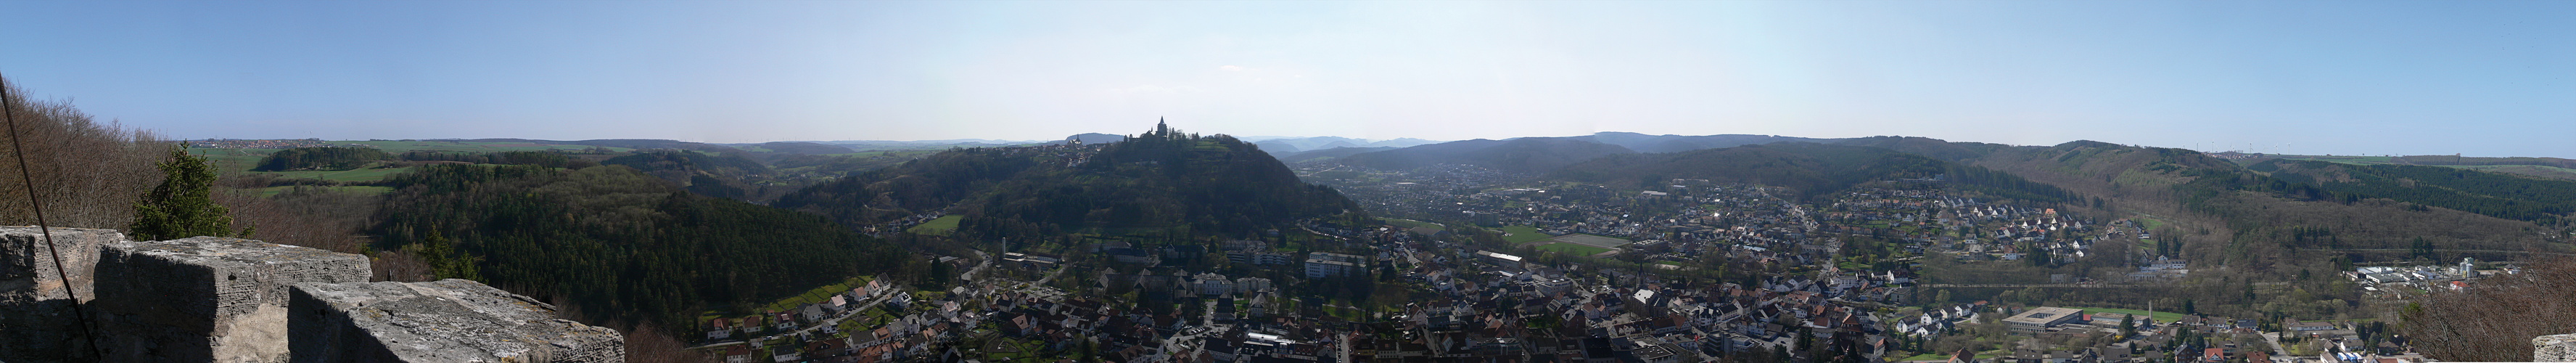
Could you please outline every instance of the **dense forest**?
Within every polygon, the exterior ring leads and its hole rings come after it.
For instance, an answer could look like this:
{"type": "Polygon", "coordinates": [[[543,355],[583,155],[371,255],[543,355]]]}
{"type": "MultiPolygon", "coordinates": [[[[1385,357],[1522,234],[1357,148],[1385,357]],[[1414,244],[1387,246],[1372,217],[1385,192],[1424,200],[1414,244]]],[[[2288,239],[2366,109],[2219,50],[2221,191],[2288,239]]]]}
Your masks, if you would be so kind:
{"type": "Polygon", "coordinates": [[[1040,164],[1036,158],[999,149],[958,149],[935,154],[891,167],[864,172],[790,193],[778,199],[772,206],[823,215],[851,225],[871,225],[911,215],[940,211],[961,200],[989,190],[995,184],[1036,167],[1040,164]]]}
{"type": "Polygon", "coordinates": [[[761,199],[760,184],[775,172],[768,166],[744,156],[740,153],[712,154],[688,150],[656,149],[641,151],[604,160],[601,164],[626,166],[648,175],[656,177],[695,193],[722,198],[749,200],[761,199]]]}
{"type": "Polygon", "coordinates": [[[694,326],[690,318],[703,309],[741,309],[855,275],[905,273],[908,253],[819,217],[742,202],[687,193],[628,167],[612,165],[570,170],[528,165],[432,165],[398,176],[388,183],[399,189],[386,197],[373,232],[383,237],[377,248],[418,254],[442,277],[480,276],[487,283],[544,298],[563,298],[589,316],[631,323],[652,322],[667,327],[694,326]]]}
{"type": "Polygon", "coordinates": [[[1998,197],[2046,203],[2067,203],[2081,199],[2073,193],[2049,184],[2030,181],[2018,176],[1974,165],[1958,164],[1946,164],[1943,176],[1955,189],[1975,192],[1998,197]]]}
{"type": "Polygon", "coordinates": [[[1535,137],[1504,140],[1471,140],[1425,145],[1392,150],[1354,154],[1340,159],[1340,163],[1384,170],[1404,170],[1440,164],[1474,165],[1516,174],[1541,174],[1607,156],[1633,154],[1637,153],[1624,147],[1594,141],[1587,137],[1535,137]]]}
{"type": "Polygon", "coordinates": [[[1268,229],[1292,228],[1295,220],[1359,211],[1359,207],[1330,188],[1302,183],[1288,168],[1252,145],[1224,135],[1204,137],[1161,129],[1104,148],[1088,162],[1067,170],[1054,170],[1004,183],[974,208],[988,222],[1011,221],[1113,232],[1129,229],[1158,229],[1183,228],[1195,235],[1219,235],[1243,238],[1268,229]]]}
{"type": "Polygon", "coordinates": [[[2350,165],[2325,162],[2275,159],[2248,166],[2253,170],[2271,172],[2271,176],[2286,186],[2277,187],[2310,199],[2338,199],[2381,198],[2464,211],[2501,218],[2547,224],[2576,211],[2576,181],[2539,179],[2445,167],[2405,165],[2350,165]]]}
{"type": "Polygon", "coordinates": [[[508,151],[480,153],[428,151],[411,151],[397,155],[396,159],[407,161],[443,161],[480,164],[536,165],[552,168],[583,168],[598,165],[597,162],[570,156],[562,152],[548,151],[508,151]]]}
{"type": "Polygon", "coordinates": [[[1182,234],[1239,236],[1258,231],[1290,227],[1298,220],[1361,210],[1332,189],[1303,183],[1275,159],[1251,145],[1225,135],[1201,136],[1160,129],[1091,151],[1077,148],[965,149],[947,151],[892,167],[859,174],[783,196],[774,206],[826,215],[845,223],[865,225],[919,214],[951,210],[966,214],[964,230],[990,236],[1027,235],[1055,232],[1125,233],[1148,229],[1182,234]]]}
{"type": "Polygon", "coordinates": [[[2390,158],[2390,162],[2400,164],[2423,165],[2523,165],[2546,166],[2564,168],[2576,168],[2576,160],[2547,157],[2464,157],[2457,155],[2418,155],[2414,156],[2402,156],[2390,158]]]}
{"type": "Polygon", "coordinates": [[[277,151],[262,159],[252,171],[332,170],[347,170],[361,167],[370,162],[390,159],[391,155],[381,150],[365,147],[301,147],[277,151]]]}

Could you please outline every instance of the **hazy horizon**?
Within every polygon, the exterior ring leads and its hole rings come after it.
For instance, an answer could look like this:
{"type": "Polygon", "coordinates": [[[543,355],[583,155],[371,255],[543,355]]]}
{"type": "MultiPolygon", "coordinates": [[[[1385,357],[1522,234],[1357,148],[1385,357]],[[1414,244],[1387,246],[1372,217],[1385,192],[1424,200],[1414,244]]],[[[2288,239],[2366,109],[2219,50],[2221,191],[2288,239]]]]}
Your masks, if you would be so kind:
{"type": "Polygon", "coordinates": [[[2576,32],[2576,4],[2560,2],[1738,2],[1221,2],[17,2],[0,30],[28,36],[0,39],[0,75],[40,99],[69,99],[88,114],[180,138],[465,139],[663,139],[718,143],[860,140],[1053,140],[1080,133],[1135,134],[1161,117],[1180,129],[1204,133],[1452,140],[1584,135],[1608,131],[1685,135],[1749,134],[1836,138],[1894,135],[2019,145],[2050,145],[2077,140],[2204,150],[2278,153],[2576,157],[2563,139],[2576,132],[2576,44],[2561,39],[2576,32]]]}

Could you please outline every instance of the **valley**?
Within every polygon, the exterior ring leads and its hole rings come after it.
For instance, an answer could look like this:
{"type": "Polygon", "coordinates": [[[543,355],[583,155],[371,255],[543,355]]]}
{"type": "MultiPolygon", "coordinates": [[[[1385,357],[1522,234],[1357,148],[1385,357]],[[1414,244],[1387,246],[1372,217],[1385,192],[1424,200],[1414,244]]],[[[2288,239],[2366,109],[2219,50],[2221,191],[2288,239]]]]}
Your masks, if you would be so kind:
{"type": "Polygon", "coordinates": [[[660,140],[215,140],[190,142],[189,152],[212,159],[228,199],[273,241],[372,255],[381,281],[469,278],[573,308],[582,321],[675,341],[698,356],[731,361],[905,361],[925,359],[1167,361],[1409,361],[1414,359],[1824,361],[1940,360],[1955,355],[2002,359],[2193,359],[2210,348],[2285,357],[2314,354],[2330,344],[2377,356],[2414,357],[2396,327],[2416,301],[2569,255],[2569,181],[2490,169],[2551,170],[2545,159],[2486,161],[2253,156],[2077,141],[2053,146],[2014,146],[1896,137],[1822,139],[1751,135],[1685,136],[1606,133],[1582,137],[1440,142],[1273,138],[1259,143],[1157,127],[1143,134],[1078,136],[1055,142],[811,142],[720,145],[660,140]],[[2021,320],[2070,311],[2075,319],[2021,320]]]}

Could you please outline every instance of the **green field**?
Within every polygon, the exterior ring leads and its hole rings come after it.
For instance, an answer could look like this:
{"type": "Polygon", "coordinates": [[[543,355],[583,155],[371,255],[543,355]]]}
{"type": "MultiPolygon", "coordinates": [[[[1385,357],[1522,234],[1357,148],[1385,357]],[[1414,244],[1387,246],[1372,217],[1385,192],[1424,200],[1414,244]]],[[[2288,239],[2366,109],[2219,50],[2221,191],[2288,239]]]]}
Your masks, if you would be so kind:
{"type": "Polygon", "coordinates": [[[1614,248],[1623,246],[1633,242],[1628,240],[1616,238],[1586,234],[1574,233],[1554,237],[1551,240],[1559,242],[1574,243],[1606,248],[1614,248]]]}
{"type": "MultiPolygon", "coordinates": [[[[310,171],[256,172],[250,171],[264,158],[280,149],[191,148],[190,153],[206,157],[215,163],[218,171],[228,175],[251,173],[268,174],[287,179],[312,179],[345,182],[367,182],[384,180],[395,174],[408,171],[412,168],[381,168],[371,167],[340,171],[310,171]]],[[[361,144],[373,146],[391,153],[426,150],[438,151],[485,152],[547,150],[551,149],[580,150],[590,147],[577,145],[545,145],[521,143],[421,141],[332,141],[333,144],[361,144]]],[[[616,151],[631,151],[626,148],[607,148],[616,151]]]]}
{"type": "MultiPolygon", "coordinates": [[[[487,152],[510,151],[559,150],[584,150],[593,146],[577,145],[520,143],[488,142],[420,141],[331,141],[335,144],[359,144],[372,146],[390,153],[398,154],[403,152],[424,150],[437,151],[487,152]]],[[[632,151],[630,148],[606,147],[613,151],[632,151]]]]}
{"type": "Polygon", "coordinates": [[[947,215],[923,223],[906,230],[906,232],[917,234],[928,235],[946,236],[952,233],[958,226],[959,221],[962,219],[962,215],[947,215]]]}
{"type": "Polygon", "coordinates": [[[1426,227],[1430,227],[1433,231],[1445,231],[1445,226],[1439,224],[1426,222],[1392,218],[1378,218],[1384,223],[1407,229],[1426,227]]]}
{"type": "Polygon", "coordinates": [[[351,182],[378,181],[385,180],[396,174],[410,170],[413,168],[389,168],[370,167],[349,170],[333,171],[320,170],[300,171],[266,172],[248,172],[274,175],[280,178],[296,178],[351,182]]]}
{"type": "Polygon", "coordinates": [[[256,166],[259,161],[269,154],[277,151],[272,149],[231,149],[209,148],[191,148],[187,150],[192,154],[207,158],[215,164],[218,172],[228,174],[245,172],[256,166]]]}
{"type": "MultiPolygon", "coordinates": [[[[359,144],[372,146],[392,154],[414,151],[449,151],[478,153],[508,151],[560,150],[585,150],[593,147],[580,145],[484,142],[418,141],[329,141],[334,145],[359,144]]],[[[191,153],[207,157],[216,163],[219,170],[227,173],[248,171],[266,156],[281,149],[189,148],[191,153]]],[[[619,152],[633,151],[629,148],[606,147],[606,149],[619,152]]]]}
{"type": "Polygon", "coordinates": [[[2164,222],[2153,217],[2140,214],[2133,217],[2133,221],[2139,222],[2150,234],[2161,228],[2164,222]]]}
{"type": "MultiPolygon", "coordinates": [[[[332,186],[328,187],[319,187],[335,192],[339,192],[369,194],[383,194],[391,192],[394,189],[390,187],[372,186],[332,186]]],[[[258,188],[258,195],[264,197],[274,196],[287,191],[293,190],[297,186],[283,186],[277,187],[258,188]]]]}
{"type": "Polygon", "coordinates": [[[1570,255],[1583,256],[1588,256],[1611,251],[1611,249],[1573,243],[1558,242],[1538,246],[1534,248],[1543,251],[1552,251],[1570,255]]]}
{"type": "Polygon", "coordinates": [[[1544,233],[1533,227],[1525,226],[1506,226],[1501,229],[1506,235],[1502,237],[1509,243],[1516,244],[1531,242],[1545,239],[1553,237],[1544,233]]]}

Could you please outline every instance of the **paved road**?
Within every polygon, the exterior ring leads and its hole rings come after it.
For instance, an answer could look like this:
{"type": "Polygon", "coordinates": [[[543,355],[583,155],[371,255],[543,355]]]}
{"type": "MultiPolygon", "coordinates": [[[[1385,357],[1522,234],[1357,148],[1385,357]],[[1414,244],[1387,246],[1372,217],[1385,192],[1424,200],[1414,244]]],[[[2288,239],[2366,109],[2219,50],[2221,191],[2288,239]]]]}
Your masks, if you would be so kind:
{"type": "Polygon", "coordinates": [[[2286,350],[2280,345],[2279,340],[2280,333],[2276,332],[2266,332],[2260,334],[2271,347],[2275,351],[2272,356],[2276,358],[2295,357],[2288,354],[2286,350]]]}
{"type": "Polygon", "coordinates": [[[1358,336],[1356,332],[1353,332],[1341,337],[1337,342],[1339,353],[1339,358],[1338,362],[1348,363],[1353,362],[1352,357],[1352,352],[1351,341],[1356,340],[1358,336]]]}
{"type": "Polygon", "coordinates": [[[992,264],[993,260],[991,256],[979,250],[970,250],[979,256],[979,265],[960,275],[959,279],[970,282],[975,281],[974,276],[992,264]]]}
{"type": "Polygon", "coordinates": [[[1070,269],[1066,267],[1060,266],[1055,271],[1037,281],[1030,284],[1029,286],[1036,287],[1042,287],[1047,285],[1050,281],[1063,273],[1064,271],[1070,269]]]}
{"type": "Polygon", "coordinates": [[[1308,228],[1304,226],[1300,226],[1299,228],[1316,235],[1321,235],[1343,241],[1348,241],[1348,239],[1343,237],[1331,234],[1318,231],[1308,228]]]}
{"type": "Polygon", "coordinates": [[[873,299],[859,308],[843,310],[843,313],[827,319],[818,324],[813,324],[791,332],[770,335],[735,341],[714,343],[688,348],[692,350],[742,344],[752,340],[767,339],[804,333],[813,331],[825,326],[834,326],[847,318],[864,315],[862,312],[876,307],[887,299],[882,296],[873,299]]]}

